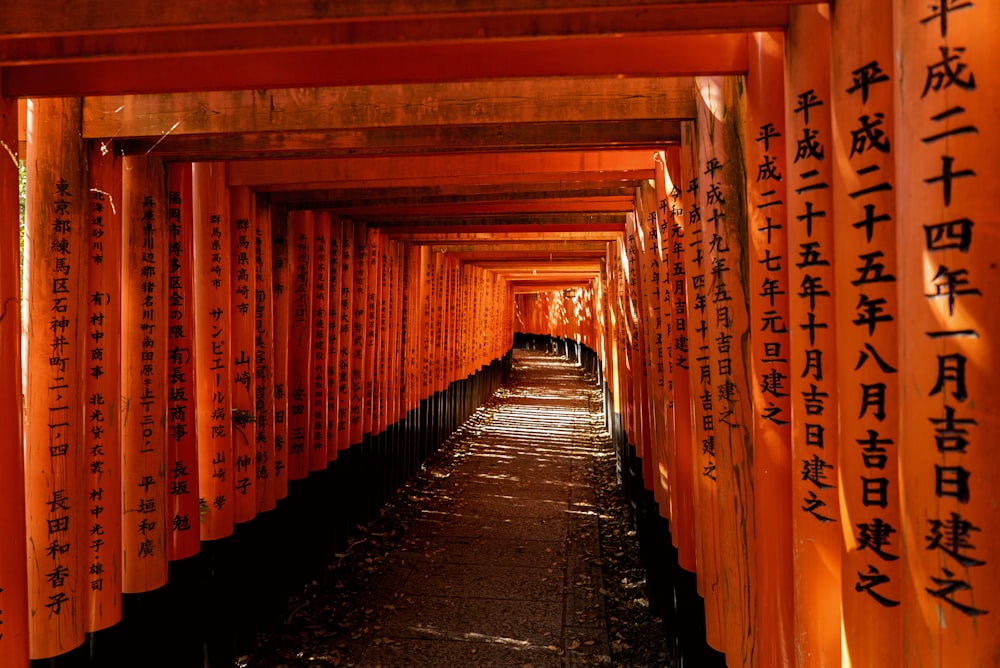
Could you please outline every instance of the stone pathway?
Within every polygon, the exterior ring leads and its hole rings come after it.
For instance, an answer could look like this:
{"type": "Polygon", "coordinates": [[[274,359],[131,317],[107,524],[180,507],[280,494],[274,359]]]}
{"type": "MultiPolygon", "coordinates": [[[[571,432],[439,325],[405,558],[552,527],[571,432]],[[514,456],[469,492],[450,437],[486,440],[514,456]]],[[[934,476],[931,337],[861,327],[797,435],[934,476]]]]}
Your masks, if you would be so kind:
{"type": "Polygon", "coordinates": [[[351,666],[369,668],[515,667],[540,668],[611,665],[611,650],[602,584],[602,563],[596,488],[599,463],[605,475],[614,458],[603,423],[602,403],[596,383],[566,359],[526,350],[515,351],[513,380],[463,425],[419,474],[324,576],[290,601],[291,612],[279,633],[261,636],[257,652],[236,662],[247,667],[351,666]]]}
{"type": "Polygon", "coordinates": [[[344,664],[362,667],[531,666],[535,668],[608,664],[610,660],[602,597],[598,519],[592,482],[596,442],[603,427],[593,383],[567,361],[535,352],[518,350],[515,359],[520,377],[514,389],[502,389],[498,404],[479,412],[463,427],[451,467],[428,497],[388,562],[356,605],[381,612],[378,627],[362,640],[367,646],[353,648],[344,664]]]}

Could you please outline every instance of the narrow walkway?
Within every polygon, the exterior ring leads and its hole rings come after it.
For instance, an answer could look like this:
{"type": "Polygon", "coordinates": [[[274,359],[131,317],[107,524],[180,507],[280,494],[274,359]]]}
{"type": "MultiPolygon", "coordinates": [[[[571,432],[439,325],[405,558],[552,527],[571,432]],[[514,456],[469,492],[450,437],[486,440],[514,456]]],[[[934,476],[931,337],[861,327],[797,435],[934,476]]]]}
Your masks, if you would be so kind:
{"type": "Polygon", "coordinates": [[[592,483],[594,439],[601,430],[599,407],[592,387],[577,369],[561,359],[521,350],[515,358],[522,374],[514,389],[501,390],[501,402],[477,414],[466,424],[454,453],[454,467],[411,524],[384,572],[374,581],[369,600],[357,604],[385,610],[380,629],[355,665],[368,667],[515,666],[554,667],[598,664],[609,655],[600,585],[598,520],[592,483]]]}
{"type": "MultiPolygon", "coordinates": [[[[354,620],[341,620],[342,633],[330,636],[325,648],[318,642],[303,643],[309,650],[298,656],[303,665],[378,667],[506,666],[543,668],[610,664],[610,650],[602,594],[600,548],[594,484],[596,458],[613,456],[602,442],[603,424],[600,400],[594,383],[568,361],[532,351],[515,352],[515,382],[474,415],[450,440],[446,461],[430,467],[430,484],[404,489],[413,510],[396,545],[381,558],[366,557],[374,576],[351,603],[354,620]]],[[[313,618],[303,632],[321,625],[313,618]]],[[[318,605],[305,596],[302,606],[318,605]]],[[[248,666],[266,665],[250,659],[248,666]]]]}

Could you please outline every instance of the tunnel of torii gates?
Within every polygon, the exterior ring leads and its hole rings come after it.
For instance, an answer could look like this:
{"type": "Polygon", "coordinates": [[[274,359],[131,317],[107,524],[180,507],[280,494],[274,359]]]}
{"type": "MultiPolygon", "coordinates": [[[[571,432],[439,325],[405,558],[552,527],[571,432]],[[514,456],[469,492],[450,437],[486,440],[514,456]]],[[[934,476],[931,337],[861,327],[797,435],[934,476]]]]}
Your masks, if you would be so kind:
{"type": "Polygon", "coordinates": [[[501,11],[485,0],[363,3],[111,0],[102,4],[7,0],[0,3],[0,302],[0,534],[0,666],[13,668],[66,655],[149,610],[129,602],[164,588],[183,565],[214,549],[213,573],[241,572],[230,591],[249,595],[279,574],[246,569],[247,553],[220,562],[218,546],[279,516],[258,543],[295,552],[297,531],[326,534],[337,518],[381,502],[506,376],[516,334],[539,338],[593,368],[602,380],[624,488],[637,510],[651,587],[673,582],[677,623],[700,623],[699,639],[730,666],[1000,666],[1000,535],[996,439],[1000,368],[994,356],[1000,290],[998,4],[976,0],[797,2],[513,2],[501,11]],[[17,160],[27,166],[26,238],[19,272],[17,160]]]}

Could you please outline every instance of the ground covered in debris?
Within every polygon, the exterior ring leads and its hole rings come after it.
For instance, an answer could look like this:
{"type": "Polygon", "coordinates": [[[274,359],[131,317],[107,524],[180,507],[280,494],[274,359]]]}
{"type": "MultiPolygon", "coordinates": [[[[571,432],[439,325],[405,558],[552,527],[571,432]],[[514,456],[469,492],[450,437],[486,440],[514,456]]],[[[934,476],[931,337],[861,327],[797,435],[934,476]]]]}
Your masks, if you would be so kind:
{"type": "MultiPolygon", "coordinates": [[[[236,662],[242,668],[292,668],[322,666],[401,666],[418,665],[404,652],[393,654],[392,649],[412,641],[392,633],[392,617],[409,608],[417,616],[422,597],[392,586],[401,564],[432,549],[415,527],[427,522],[428,512],[461,515],[466,505],[453,475],[476,454],[475,445],[506,404],[538,393],[539,373],[552,374],[552,370],[540,370],[536,364],[550,365],[556,359],[540,360],[537,354],[516,357],[511,381],[457,431],[371,523],[357,529],[348,546],[318,579],[290,598],[275,628],[258,636],[256,649],[236,662]]],[[[598,431],[583,465],[576,464],[576,483],[590,487],[598,543],[584,560],[597,576],[569,575],[595,596],[599,604],[583,609],[579,591],[574,602],[563,584],[562,592],[566,599],[564,617],[578,614],[579,634],[544,633],[533,652],[525,652],[513,665],[497,659],[488,643],[463,645],[464,653],[453,664],[473,666],[508,665],[536,668],[547,666],[612,665],[632,668],[668,666],[667,645],[661,619],[649,610],[637,538],[615,477],[615,459],[608,434],[599,432],[601,403],[598,390],[567,362],[557,372],[573,374],[568,381],[581,396],[589,431],[598,431]]],[[[519,554],[534,549],[524,541],[514,547],[519,554]]],[[[551,548],[545,546],[540,558],[551,558],[551,548]]]]}

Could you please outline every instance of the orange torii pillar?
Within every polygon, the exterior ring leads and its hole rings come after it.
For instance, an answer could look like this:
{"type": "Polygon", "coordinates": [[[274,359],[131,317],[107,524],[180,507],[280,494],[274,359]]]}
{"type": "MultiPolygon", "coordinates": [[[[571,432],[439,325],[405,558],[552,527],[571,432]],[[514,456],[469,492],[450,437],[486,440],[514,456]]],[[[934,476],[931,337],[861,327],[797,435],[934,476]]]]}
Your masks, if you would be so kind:
{"type": "Polygon", "coordinates": [[[312,318],[313,307],[314,217],[310,211],[289,211],[288,216],[288,239],[290,263],[289,290],[290,309],[288,337],[288,378],[287,382],[288,410],[287,472],[290,481],[306,479],[309,471],[309,438],[311,407],[310,396],[312,345],[313,341],[312,318]]]}
{"type": "Polygon", "coordinates": [[[404,468],[407,476],[413,474],[419,466],[419,406],[420,402],[419,385],[420,337],[421,333],[420,318],[420,278],[421,274],[420,247],[411,243],[407,243],[403,245],[406,258],[406,270],[403,284],[402,327],[402,365],[406,374],[401,389],[401,396],[404,402],[403,409],[406,413],[405,434],[406,458],[404,468]]]}
{"type": "Polygon", "coordinates": [[[626,498],[630,498],[631,482],[628,467],[628,443],[632,430],[630,422],[631,412],[631,381],[629,368],[626,312],[624,307],[626,286],[623,277],[624,240],[618,239],[608,247],[608,276],[609,284],[608,307],[612,314],[612,344],[614,348],[615,370],[615,412],[612,432],[616,451],[619,481],[623,487],[626,498]]]}
{"type": "Polygon", "coordinates": [[[230,231],[226,222],[228,211],[225,184],[224,163],[193,163],[192,169],[194,288],[195,316],[195,390],[199,410],[195,414],[198,455],[201,539],[207,541],[217,540],[232,534],[235,519],[231,402],[231,357],[230,300],[231,296],[230,231]]]}
{"type": "Polygon", "coordinates": [[[194,269],[193,247],[194,235],[191,164],[176,162],[167,165],[167,236],[168,246],[167,279],[168,359],[167,374],[168,412],[168,441],[167,474],[170,527],[167,559],[174,560],[192,556],[200,550],[200,498],[198,482],[198,455],[196,427],[196,395],[194,269]]]}
{"type": "Polygon", "coordinates": [[[660,262],[660,280],[662,285],[661,314],[670,324],[663,342],[667,379],[667,398],[671,415],[668,434],[673,452],[670,459],[673,467],[670,473],[671,536],[678,551],[678,564],[690,573],[696,572],[693,470],[693,446],[691,430],[689,342],[684,255],[684,246],[686,213],[683,206],[680,180],[680,150],[675,147],[655,155],[654,178],[655,198],[660,228],[658,239],[660,262]]]}
{"type": "Polygon", "coordinates": [[[19,314],[20,290],[18,220],[19,213],[17,144],[18,112],[16,100],[0,96],[0,424],[7,425],[5,446],[0,447],[0,485],[5,491],[5,502],[0,510],[0,535],[5,536],[5,549],[0,551],[0,664],[14,668],[27,667],[29,659],[24,479],[24,452],[22,445],[21,326],[19,314]]]}
{"type": "Polygon", "coordinates": [[[749,68],[746,80],[746,122],[743,140],[746,169],[749,258],[750,359],[753,418],[753,473],[756,523],[758,664],[771,667],[794,665],[792,547],[792,499],[790,357],[788,316],[790,259],[787,245],[784,98],[784,37],[779,33],[753,33],[749,34],[749,68]]]}
{"type": "Polygon", "coordinates": [[[677,610],[675,619],[680,657],[683,662],[708,665],[705,655],[711,649],[706,645],[705,604],[698,591],[695,468],[689,346],[690,324],[687,297],[687,274],[685,264],[687,216],[680,165],[681,157],[680,147],[672,147],[655,155],[654,180],[658,213],[661,221],[659,237],[662,279],[665,286],[662,305],[664,317],[669,317],[671,325],[665,342],[668,371],[668,398],[672,415],[670,436],[673,452],[671,477],[672,535],[677,552],[677,569],[674,576],[674,589],[677,610]]]}
{"type": "Polygon", "coordinates": [[[122,485],[121,399],[122,379],[120,372],[122,299],[122,159],[94,141],[89,149],[89,221],[85,253],[88,266],[84,391],[86,402],[84,445],[86,450],[85,489],[88,502],[88,534],[93,537],[88,546],[87,631],[91,633],[105,629],[119,622],[122,616],[122,574],[116,539],[106,540],[104,536],[117,537],[122,533],[121,493],[122,485]]]}
{"type": "Polygon", "coordinates": [[[383,478],[385,482],[383,504],[402,482],[400,471],[399,429],[401,425],[400,401],[399,396],[403,370],[401,363],[401,304],[404,263],[404,259],[401,253],[402,244],[395,240],[388,241],[389,272],[387,277],[389,296],[387,302],[387,315],[391,333],[389,353],[386,357],[386,406],[383,429],[386,433],[386,455],[383,478]]]}
{"type": "Polygon", "coordinates": [[[712,316],[709,306],[706,277],[711,269],[707,256],[708,241],[712,238],[707,234],[700,195],[699,142],[693,123],[687,122],[682,125],[683,143],[680,186],[687,209],[684,237],[684,258],[686,275],[689,376],[694,459],[692,463],[696,529],[695,550],[698,592],[704,598],[707,645],[721,652],[725,651],[720,555],[718,534],[719,530],[713,386],[711,380],[711,339],[709,335],[709,321],[712,316]]]}
{"type": "Polygon", "coordinates": [[[1000,387],[996,357],[1000,315],[994,299],[1000,286],[997,199],[1000,183],[996,157],[1000,144],[996,63],[1000,51],[995,34],[1000,12],[996,3],[966,2],[915,3],[895,1],[896,62],[907,76],[899,76],[896,159],[901,341],[899,362],[900,404],[906,409],[899,436],[900,487],[905,534],[902,546],[902,664],[932,667],[995,665],[1000,658],[1000,638],[996,618],[1000,611],[1000,587],[994,574],[1000,561],[1000,539],[996,488],[1000,465],[994,445],[1000,426],[997,403],[1000,387]]]}
{"type": "MultiPolygon", "coordinates": [[[[90,542],[84,472],[87,462],[83,448],[85,397],[82,391],[85,370],[86,252],[88,199],[86,161],[81,140],[82,104],[79,99],[29,100],[27,157],[28,179],[24,272],[30,279],[26,285],[24,430],[25,482],[28,553],[28,609],[38,611],[29,617],[30,656],[40,660],[69,652],[84,642],[87,573],[94,554],[87,549],[90,542]]],[[[120,536],[107,535],[101,556],[111,559],[120,546],[120,536]]],[[[5,303],[9,318],[17,307],[16,301],[5,303]]]]}
{"type": "Polygon", "coordinates": [[[328,463],[337,460],[339,435],[337,423],[339,400],[338,376],[340,359],[340,314],[341,294],[340,290],[341,272],[342,233],[343,223],[338,217],[331,215],[328,248],[328,289],[329,307],[327,317],[327,454],[328,463]]]}
{"type": "Polygon", "coordinates": [[[337,422],[337,441],[338,457],[344,456],[351,446],[350,419],[351,395],[351,370],[353,365],[351,340],[353,316],[355,232],[355,223],[346,219],[342,227],[341,248],[338,265],[340,273],[338,335],[339,357],[337,383],[338,393],[337,422]]]}
{"type": "Polygon", "coordinates": [[[360,495],[364,492],[361,476],[361,467],[364,436],[364,425],[363,414],[365,406],[364,388],[365,376],[365,341],[367,322],[367,298],[368,256],[367,252],[368,232],[365,223],[355,222],[353,226],[354,234],[352,277],[350,284],[353,288],[350,330],[349,431],[350,450],[342,453],[349,456],[345,459],[349,473],[344,490],[351,504],[345,510],[349,511],[351,524],[364,520],[364,505],[360,500],[360,495]]]}
{"type": "Polygon", "coordinates": [[[377,442],[373,442],[373,427],[377,422],[378,411],[376,385],[378,381],[378,356],[382,335],[379,303],[381,288],[381,255],[380,250],[381,236],[377,228],[369,227],[366,232],[366,256],[364,260],[367,268],[365,296],[366,304],[364,351],[362,370],[364,375],[363,390],[361,465],[361,477],[362,487],[359,491],[358,505],[362,513],[361,520],[366,521],[376,513],[377,506],[375,489],[378,463],[377,442]]]}
{"type": "Polygon", "coordinates": [[[429,428],[431,416],[431,407],[429,399],[432,391],[431,366],[431,352],[434,338],[432,314],[432,291],[434,264],[431,248],[421,244],[419,263],[419,304],[420,314],[418,330],[420,334],[419,346],[420,408],[418,457],[421,461],[428,456],[430,449],[429,428]]]}
{"type": "Polygon", "coordinates": [[[323,471],[320,483],[323,505],[324,521],[337,528],[325,530],[321,543],[323,560],[327,560],[347,533],[347,526],[343,520],[346,514],[342,510],[344,502],[342,492],[344,485],[342,481],[343,465],[335,464],[339,453],[339,442],[338,419],[340,399],[339,374],[342,360],[340,328],[341,324],[341,269],[344,222],[332,213],[329,217],[328,246],[327,286],[329,304],[327,313],[326,436],[326,454],[328,465],[323,471]]]}
{"type": "Polygon", "coordinates": [[[840,448],[837,404],[836,321],[832,289],[834,284],[832,177],[833,158],[827,150],[798,152],[801,140],[829,147],[831,142],[828,11],[821,6],[790,7],[791,20],[787,36],[785,109],[786,129],[781,140],[788,155],[787,226],[790,294],[788,326],[791,345],[792,496],[795,647],[796,666],[841,666],[841,549],[842,533],[836,471],[824,479],[813,475],[817,460],[836,465],[840,448]]]}
{"type": "Polygon", "coordinates": [[[122,207],[122,346],[121,350],[122,392],[121,432],[122,444],[122,548],[123,592],[135,594],[147,592],[163,586],[168,578],[167,544],[168,540],[167,416],[168,320],[167,302],[168,266],[166,178],[163,162],[155,158],[126,156],[123,160],[122,207]]]}
{"type": "Polygon", "coordinates": [[[444,403],[443,393],[447,386],[447,382],[445,378],[445,347],[447,343],[446,320],[447,313],[446,308],[447,286],[446,275],[447,263],[444,253],[434,252],[434,283],[432,295],[432,307],[435,335],[434,344],[431,349],[431,354],[433,366],[434,392],[432,399],[434,405],[431,420],[433,436],[432,447],[436,451],[444,439],[443,428],[444,403]]]}
{"type": "MultiPolygon", "coordinates": [[[[633,370],[633,408],[636,418],[635,446],[636,468],[635,472],[641,481],[641,486],[633,490],[633,500],[640,505],[640,522],[648,521],[650,511],[655,512],[653,494],[655,456],[652,451],[653,439],[652,432],[651,405],[647,380],[647,366],[648,358],[645,341],[647,334],[642,272],[640,264],[643,253],[641,245],[641,223],[637,221],[638,216],[634,208],[626,223],[627,247],[629,260],[628,283],[629,308],[634,334],[631,347],[633,370]]],[[[562,293],[554,293],[553,297],[562,305],[562,293]]]]}
{"type": "Polygon", "coordinates": [[[291,243],[288,236],[288,222],[284,209],[273,206],[267,214],[271,225],[271,236],[263,236],[263,244],[271,244],[272,260],[270,265],[264,265],[265,274],[270,269],[272,284],[271,295],[273,322],[273,394],[274,436],[273,457],[274,495],[277,502],[288,497],[288,427],[290,415],[288,396],[288,367],[289,357],[290,309],[292,285],[292,266],[291,243]]]}
{"type": "Polygon", "coordinates": [[[702,209],[705,289],[711,385],[707,390],[712,395],[719,516],[719,540],[726,654],[729,665],[756,665],[762,641],[757,618],[757,552],[759,548],[756,542],[751,400],[747,363],[753,356],[748,347],[749,321],[747,301],[749,286],[741,278],[747,275],[745,177],[740,155],[738,118],[741,101],[738,80],[732,77],[696,78],[700,172],[699,205],[702,209]]]}
{"type": "MultiPolygon", "coordinates": [[[[655,191],[652,181],[643,181],[636,190],[634,203],[640,298],[641,309],[639,314],[643,330],[644,347],[642,351],[645,373],[645,391],[649,416],[649,463],[650,475],[646,486],[651,489],[661,517],[668,520],[671,512],[669,471],[673,465],[673,443],[667,437],[672,419],[666,397],[666,365],[663,359],[663,338],[671,322],[668,314],[663,313],[661,306],[661,266],[658,254],[659,224],[655,202],[655,191]]],[[[655,567],[652,571],[663,570],[655,567]]]]}
{"type": "Polygon", "coordinates": [[[365,377],[365,341],[367,321],[368,288],[367,281],[369,264],[367,251],[368,231],[365,223],[355,222],[354,227],[354,274],[352,283],[354,287],[351,330],[350,409],[349,415],[351,455],[352,463],[356,467],[359,461],[356,447],[361,445],[363,438],[364,387],[365,377]]]}
{"type": "Polygon", "coordinates": [[[659,219],[656,211],[655,188],[652,180],[642,181],[636,191],[634,201],[640,317],[643,347],[641,351],[644,379],[643,388],[645,397],[643,408],[647,416],[647,460],[644,464],[644,480],[648,495],[647,535],[643,537],[647,554],[647,581],[651,605],[664,615],[669,624],[673,625],[673,562],[677,560],[674,552],[669,520],[671,513],[670,497],[672,484],[671,472],[676,465],[675,444],[669,437],[672,425],[672,415],[666,395],[666,365],[663,360],[663,341],[673,321],[661,306],[661,277],[663,268],[659,260],[658,243],[660,231],[659,219]]]}
{"type": "Polygon", "coordinates": [[[797,138],[794,155],[804,157],[830,154],[833,161],[834,284],[830,289],[836,305],[836,365],[841,447],[835,462],[815,452],[802,476],[827,486],[839,478],[842,539],[843,662],[859,665],[901,666],[900,615],[903,546],[897,468],[900,418],[898,368],[895,180],[892,3],[844,0],[831,7],[831,44],[832,138],[825,144],[814,131],[797,138]]]}
{"type": "Polygon", "coordinates": [[[312,349],[310,360],[308,391],[310,411],[307,443],[309,472],[321,471],[327,468],[328,390],[328,342],[329,336],[328,321],[330,304],[328,243],[330,231],[330,214],[324,211],[311,214],[313,225],[312,290],[309,298],[312,315],[310,335],[312,349]]]}
{"type": "Polygon", "coordinates": [[[641,490],[641,469],[636,468],[638,425],[636,417],[636,403],[634,377],[636,373],[634,356],[632,352],[634,339],[636,335],[634,318],[632,313],[630,291],[631,287],[628,279],[631,255],[628,250],[626,240],[618,240],[615,250],[614,278],[617,286],[615,305],[619,322],[618,334],[619,358],[622,362],[621,386],[622,432],[620,461],[622,468],[622,481],[625,488],[626,498],[631,499],[641,490]]]}
{"type": "Polygon", "coordinates": [[[276,507],[277,495],[277,476],[275,442],[276,427],[275,420],[275,369],[276,339],[274,309],[274,264],[272,212],[268,202],[259,196],[254,212],[254,271],[256,284],[254,310],[255,355],[254,392],[254,427],[256,446],[255,476],[256,482],[256,510],[258,514],[272,510],[276,507]]]}
{"type": "Polygon", "coordinates": [[[229,219],[223,223],[229,225],[230,285],[230,388],[232,416],[232,429],[234,505],[234,522],[241,523],[253,519],[257,511],[255,421],[255,302],[256,296],[254,242],[254,195],[248,187],[229,188],[229,219]]]}

